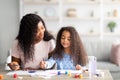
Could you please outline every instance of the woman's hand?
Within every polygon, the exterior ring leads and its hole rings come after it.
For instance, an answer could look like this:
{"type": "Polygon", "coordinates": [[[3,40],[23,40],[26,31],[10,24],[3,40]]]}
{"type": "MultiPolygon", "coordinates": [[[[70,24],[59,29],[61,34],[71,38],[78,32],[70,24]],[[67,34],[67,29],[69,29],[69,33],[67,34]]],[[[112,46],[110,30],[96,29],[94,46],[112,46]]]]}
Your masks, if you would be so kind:
{"type": "Polygon", "coordinates": [[[18,62],[12,61],[14,62],[8,63],[8,66],[12,69],[10,70],[15,70],[15,71],[20,69],[20,64],[19,66],[18,62]]]}
{"type": "Polygon", "coordinates": [[[76,70],[81,70],[82,68],[78,63],[76,66],[76,70]]]}

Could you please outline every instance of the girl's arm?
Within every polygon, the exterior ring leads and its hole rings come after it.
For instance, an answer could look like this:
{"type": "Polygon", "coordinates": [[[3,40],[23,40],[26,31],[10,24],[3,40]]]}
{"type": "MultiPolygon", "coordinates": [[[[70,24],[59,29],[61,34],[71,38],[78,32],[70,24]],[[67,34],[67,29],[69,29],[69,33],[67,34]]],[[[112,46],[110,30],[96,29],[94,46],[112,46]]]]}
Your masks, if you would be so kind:
{"type": "Polygon", "coordinates": [[[52,69],[55,65],[56,62],[52,57],[46,61],[41,61],[40,64],[40,68],[43,69],[52,69]]]}
{"type": "Polygon", "coordinates": [[[45,68],[48,69],[53,67],[56,62],[51,56],[51,58],[46,61],[45,60],[46,64],[45,68]]]}

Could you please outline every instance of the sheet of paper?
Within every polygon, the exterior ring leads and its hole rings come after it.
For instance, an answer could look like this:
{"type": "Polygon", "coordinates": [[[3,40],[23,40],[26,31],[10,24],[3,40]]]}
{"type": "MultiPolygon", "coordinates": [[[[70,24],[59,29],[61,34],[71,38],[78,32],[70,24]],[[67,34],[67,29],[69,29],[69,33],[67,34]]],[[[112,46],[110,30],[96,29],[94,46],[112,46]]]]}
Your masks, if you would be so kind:
{"type": "Polygon", "coordinates": [[[21,75],[25,75],[38,76],[44,76],[48,75],[49,77],[52,76],[56,75],[57,74],[52,74],[46,71],[43,71],[37,70],[31,73],[31,71],[26,71],[21,70],[17,71],[11,71],[6,74],[7,75],[15,75],[13,74],[21,75]]]}
{"type": "Polygon", "coordinates": [[[53,76],[58,74],[58,71],[60,71],[60,73],[65,74],[66,71],[72,73],[70,74],[74,74],[79,73],[77,74],[82,73],[82,70],[44,70],[46,71],[37,70],[32,73],[29,72],[31,71],[26,71],[20,70],[18,71],[12,71],[7,73],[6,75],[12,75],[16,73],[18,75],[30,75],[34,76],[38,75],[47,76],[45,75],[53,76]]]}
{"type": "Polygon", "coordinates": [[[15,74],[20,75],[29,75],[28,71],[18,70],[20,71],[11,71],[6,74],[7,75],[11,75],[15,74]]]}
{"type": "Polygon", "coordinates": [[[30,71],[24,71],[20,70],[18,71],[12,71],[7,73],[6,75],[10,75],[10,76],[15,74],[20,75],[30,75],[32,77],[38,77],[46,79],[51,78],[51,77],[57,75],[55,74],[46,73],[46,71],[39,71],[41,70],[32,71],[34,70],[30,71]]]}

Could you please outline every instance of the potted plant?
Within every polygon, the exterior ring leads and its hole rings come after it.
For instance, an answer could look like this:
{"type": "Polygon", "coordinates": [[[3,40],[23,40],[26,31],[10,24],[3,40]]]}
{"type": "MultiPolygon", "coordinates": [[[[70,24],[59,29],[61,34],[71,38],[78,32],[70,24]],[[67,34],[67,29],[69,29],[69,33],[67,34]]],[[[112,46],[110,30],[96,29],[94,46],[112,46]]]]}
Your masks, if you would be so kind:
{"type": "Polygon", "coordinates": [[[116,26],[116,22],[112,21],[108,23],[108,27],[112,33],[113,31],[114,33],[114,29],[116,26]]]}

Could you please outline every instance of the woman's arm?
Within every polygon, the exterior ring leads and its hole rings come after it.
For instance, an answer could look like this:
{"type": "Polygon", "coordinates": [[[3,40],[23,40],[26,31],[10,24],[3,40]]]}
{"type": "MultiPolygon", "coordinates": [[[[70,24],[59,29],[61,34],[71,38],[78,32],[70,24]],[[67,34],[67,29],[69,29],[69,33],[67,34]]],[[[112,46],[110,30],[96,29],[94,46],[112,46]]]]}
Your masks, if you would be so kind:
{"type": "Polygon", "coordinates": [[[21,59],[17,58],[13,56],[12,57],[12,63],[14,61],[18,63],[20,66],[21,64],[21,59]]]}
{"type": "Polygon", "coordinates": [[[12,62],[10,63],[8,63],[8,65],[11,69],[12,70],[20,70],[21,68],[21,60],[18,58],[12,56],[12,62]]]}

